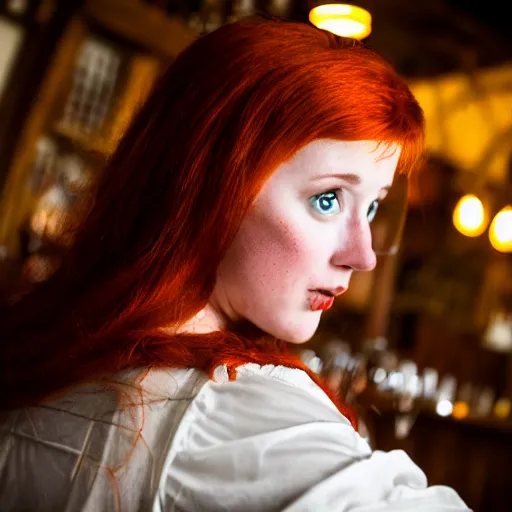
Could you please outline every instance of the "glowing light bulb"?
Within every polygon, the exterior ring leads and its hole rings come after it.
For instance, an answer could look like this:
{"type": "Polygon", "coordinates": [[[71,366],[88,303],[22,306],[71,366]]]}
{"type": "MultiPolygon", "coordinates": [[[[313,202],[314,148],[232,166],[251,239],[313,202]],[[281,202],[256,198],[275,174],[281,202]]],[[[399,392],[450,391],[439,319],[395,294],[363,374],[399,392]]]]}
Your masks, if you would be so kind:
{"type": "Polygon", "coordinates": [[[484,207],[480,199],[471,193],[462,197],[457,204],[453,213],[453,223],[457,230],[467,237],[475,237],[480,235],[485,231],[487,223],[487,215],[484,207]]]}
{"type": "Polygon", "coordinates": [[[380,384],[384,382],[387,376],[387,372],[382,368],[378,367],[376,370],[373,377],[373,381],[377,384],[380,384]]]}
{"type": "Polygon", "coordinates": [[[453,405],[449,400],[445,399],[443,399],[438,402],[436,406],[436,410],[437,414],[441,416],[446,417],[451,415],[453,411],[453,405]]]}
{"type": "Polygon", "coordinates": [[[316,7],[311,10],[309,15],[309,19],[312,24],[319,28],[333,33],[339,36],[350,37],[356,39],[365,39],[371,32],[371,24],[372,18],[369,12],[362,8],[347,4],[325,4],[316,7]]]}
{"type": "Polygon", "coordinates": [[[509,399],[505,398],[500,398],[496,403],[494,409],[494,414],[499,418],[504,419],[508,417],[510,415],[511,411],[511,402],[509,399]]]}
{"type": "Polygon", "coordinates": [[[457,419],[462,419],[466,418],[469,414],[470,410],[469,411],[469,406],[466,402],[458,401],[460,402],[455,402],[455,404],[453,404],[452,416],[457,419]]]}
{"type": "Polygon", "coordinates": [[[496,250],[505,253],[512,252],[512,206],[507,206],[500,211],[494,218],[491,224],[489,232],[489,238],[492,245],[496,250]]]}

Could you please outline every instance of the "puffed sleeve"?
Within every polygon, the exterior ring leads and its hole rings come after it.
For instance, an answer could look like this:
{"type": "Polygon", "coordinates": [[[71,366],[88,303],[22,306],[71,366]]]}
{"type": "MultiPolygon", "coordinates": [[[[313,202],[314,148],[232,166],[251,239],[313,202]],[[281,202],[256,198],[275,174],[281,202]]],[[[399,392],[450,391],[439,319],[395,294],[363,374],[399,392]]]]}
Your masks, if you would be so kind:
{"type": "Polygon", "coordinates": [[[403,451],[381,452],[372,450],[333,405],[321,389],[303,371],[271,366],[246,365],[238,370],[237,380],[229,381],[224,368],[220,367],[216,373],[216,380],[205,385],[189,408],[180,425],[169,452],[154,511],[285,511],[290,512],[309,511],[366,512],[381,511],[452,512],[469,510],[454,490],[443,486],[428,487],[425,475],[403,451]]]}

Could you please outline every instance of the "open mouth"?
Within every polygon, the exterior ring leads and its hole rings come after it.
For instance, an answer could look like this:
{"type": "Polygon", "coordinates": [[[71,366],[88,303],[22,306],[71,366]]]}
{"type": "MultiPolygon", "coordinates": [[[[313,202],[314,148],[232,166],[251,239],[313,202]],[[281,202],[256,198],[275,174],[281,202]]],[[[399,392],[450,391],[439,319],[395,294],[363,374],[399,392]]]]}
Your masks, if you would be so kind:
{"type": "Polygon", "coordinates": [[[317,289],[313,291],[315,291],[328,297],[335,297],[335,294],[332,292],[328,290],[322,289],[317,289]]]}
{"type": "Polygon", "coordinates": [[[327,290],[319,289],[311,290],[309,294],[309,304],[312,311],[324,311],[329,310],[333,303],[335,295],[331,292],[327,290]]]}

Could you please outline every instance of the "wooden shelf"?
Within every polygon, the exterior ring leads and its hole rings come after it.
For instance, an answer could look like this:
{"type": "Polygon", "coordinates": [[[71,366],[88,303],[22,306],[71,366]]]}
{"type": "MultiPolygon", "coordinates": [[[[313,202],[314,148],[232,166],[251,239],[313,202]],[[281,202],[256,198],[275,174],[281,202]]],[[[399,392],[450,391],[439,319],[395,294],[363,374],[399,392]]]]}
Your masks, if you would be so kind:
{"type": "MultiPolygon", "coordinates": [[[[477,416],[469,416],[459,419],[452,416],[443,417],[436,413],[434,404],[429,401],[419,400],[415,410],[420,416],[431,418],[440,421],[459,425],[462,427],[471,427],[484,430],[490,430],[496,433],[512,434],[512,418],[502,419],[492,416],[481,417],[477,416]]],[[[368,389],[359,399],[360,404],[366,408],[370,408],[380,415],[397,414],[399,413],[394,404],[398,398],[392,393],[379,393],[368,389]]]]}
{"type": "Polygon", "coordinates": [[[190,28],[182,17],[165,14],[162,10],[135,0],[86,0],[84,7],[84,13],[86,17],[107,29],[164,57],[173,59],[197,38],[198,34],[190,28]]]}
{"type": "Polygon", "coordinates": [[[78,147],[78,148],[102,157],[106,158],[111,154],[114,149],[109,141],[99,136],[90,136],[81,131],[74,126],[63,123],[57,123],[53,128],[54,133],[66,139],[78,147]]]}
{"type": "Polygon", "coordinates": [[[67,20],[65,28],[41,83],[16,145],[0,203],[0,243],[6,246],[10,254],[16,257],[20,252],[19,229],[34,208],[37,200],[27,182],[34,161],[34,150],[40,137],[49,131],[51,135],[99,169],[110,156],[133,116],[145,99],[153,83],[172,60],[198,37],[197,33],[189,28],[184,18],[176,15],[169,15],[162,9],[149,5],[141,0],[84,0],[79,8],[72,10],[73,16],[67,20]],[[62,111],[62,103],[67,90],[71,87],[77,57],[84,42],[94,29],[112,36],[112,40],[126,42],[126,52],[133,53],[127,67],[125,81],[113,111],[108,115],[109,131],[107,135],[90,134],[73,125],[63,124],[54,118],[57,113],[62,111]]]}

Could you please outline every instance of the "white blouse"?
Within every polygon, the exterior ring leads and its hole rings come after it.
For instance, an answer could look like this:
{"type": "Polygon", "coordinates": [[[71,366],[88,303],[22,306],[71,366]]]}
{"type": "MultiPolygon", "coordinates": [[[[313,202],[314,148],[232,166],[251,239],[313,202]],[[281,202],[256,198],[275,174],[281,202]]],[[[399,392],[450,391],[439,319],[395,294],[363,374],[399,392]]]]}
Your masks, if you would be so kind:
{"type": "Polygon", "coordinates": [[[152,370],[140,381],[142,394],[131,385],[136,373],[126,373],[111,390],[86,386],[49,405],[19,410],[5,414],[0,418],[0,510],[49,512],[164,511],[338,511],[365,512],[390,511],[441,512],[469,510],[453,490],[443,486],[427,487],[426,477],[403,451],[374,452],[304,371],[277,366],[248,364],[238,369],[236,381],[229,381],[225,367],[218,367],[212,381],[197,370],[152,370]]]}

